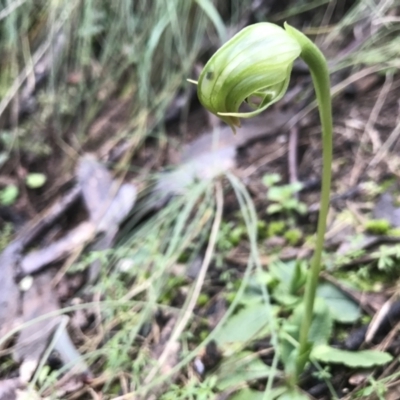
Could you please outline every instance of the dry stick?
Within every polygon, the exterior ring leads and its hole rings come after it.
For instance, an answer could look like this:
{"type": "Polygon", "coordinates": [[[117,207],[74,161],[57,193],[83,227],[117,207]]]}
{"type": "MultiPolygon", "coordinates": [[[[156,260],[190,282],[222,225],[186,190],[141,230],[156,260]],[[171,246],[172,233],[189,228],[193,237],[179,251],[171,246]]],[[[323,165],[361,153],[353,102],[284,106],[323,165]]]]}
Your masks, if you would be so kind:
{"type": "Polygon", "coordinates": [[[15,240],[21,242],[22,246],[25,247],[31,244],[43,231],[51,226],[59,218],[78,200],[81,195],[81,189],[78,185],[71,189],[62,197],[57,201],[51,205],[49,209],[40,215],[18,234],[15,240]]]}
{"type": "MultiPolygon", "coordinates": [[[[373,66],[362,70],[355,73],[336,85],[331,88],[331,97],[334,97],[343,91],[346,87],[355,82],[367,76],[377,72],[386,68],[387,68],[387,64],[386,66],[373,66]]],[[[288,122],[289,129],[294,126],[305,117],[312,111],[317,107],[317,102],[313,101],[306,107],[291,118],[288,122]]]]}
{"type": "Polygon", "coordinates": [[[357,150],[354,165],[350,175],[350,186],[356,183],[365,165],[362,161],[362,147],[366,142],[366,134],[368,134],[375,150],[374,140],[371,136],[371,130],[373,129],[377,119],[380,113],[387,96],[392,86],[393,80],[393,73],[387,73],[385,81],[369,117],[364,129],[364,132],[361,138],[360,144],[357,150]]]}
{"type": "Polygon", "coordinates": [[[377,153],[367,166],[369,167],[374,166],[382,160],[387,154],[391,146],[393,145],[400,135],[400,123],[398,120],[397,125],[393,131],[391,133],[386,141],[381,147],[377,153]]]}
{"type": "Polygon", "coordinates": [[[378,118],[382,108],[386,100],[387,96],[390,91],[392,87],[393,81],[393,73],[389,71],[386,75],[384,84],[380,92],[377,100],[372,110],[369,118],[365,127],[363,135],[368,134],[370,138],[373,145],[373,149],[376,150],[374,142],[375,138],[373,136],[371,132],[378,118]]]}
{"type": "Polygon", "coordinates": [[[294,183],[298,181],[297,168],[297,157],[298,139],[298,135],[299,131],[297,127],[292,127],[289,133],[288,156],[289,177],[289,181],[290,183],[294,183]]]}
{"type": "Polygon", "coordinates": [[[158,365],[152,369],[145,380],[145,384],[147,384],[153,380],[160,368],[167,360],[174,345],[184,330],[191,317],[201,291],[208,268],[211,262],[222,218],[223,206],[223,193],[221,183],[217,181],[216,186],[216,203],[217,207],[214,222],[211,231],[210,238],[203,262],[195,284],[193,290],[192,295],[187,306],[182,319],[178,322],[176,327],[158,360],[158,365]]]}
{"type": "Polygon", "coordinates": [[[270,153],[264,156],[256,162],[248,167],[244,170],[241,172],[240,177],[242,178],[246,178],[253,174],[254,173],[259,169],[264,166],[276,160],[281,158],[285,153],[287,151],[285,146],[283,146],[279,148],[279,149],[272,153],[270,153]]]}
{"type": "Polygon", "coordinates": [[[379,350],[382,351],[387,351],[387,350],[393,343],[393,342],[396,338],[397,337],[400,330],[400,322],[398,322],[391,330],[387,335],[380,345],[378,347],[379,350]]]}

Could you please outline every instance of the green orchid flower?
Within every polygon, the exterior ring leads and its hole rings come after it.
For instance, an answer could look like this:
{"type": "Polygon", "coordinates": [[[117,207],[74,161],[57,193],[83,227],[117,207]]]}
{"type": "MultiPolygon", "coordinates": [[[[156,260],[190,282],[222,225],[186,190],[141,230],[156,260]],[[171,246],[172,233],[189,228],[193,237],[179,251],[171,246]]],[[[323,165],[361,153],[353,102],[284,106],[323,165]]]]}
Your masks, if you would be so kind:
{"type": "Polygon", "coordinates": [[[208,62],[201,73],[198,83],[198,97],[203,106],[213,113],[217,115],[234,129],[240,126],[240,118],[250,118],[260,113],[283,97],[287,89],[294,60],[300,56],[301,47],[297,40],[281,27],[270,23],[259,23],[243,29],[217,51],[208,62]],[[254,112],[239,112],[240,105],[245,101],[254,108],[254,112]]]}
{"type": "Polygon", "coordinates": [[[332,118],[329,74],[326,61],[320,50],[302,33],[285,23],[284,29],[271,23],[258,23],[245,28],[225,44],[213,55],[204,68],[199,78],[197,90],[199,99],[203,106],[229,124],[235,133],[235,128],[240,126],[240,118],[249,118],[258,114],[282,98],[287,90],[294,60],[299,56],[309,66],[317,98],[322,128],[323,160],[321,198],[315,249],[307,279],[304,298],[304,316],[299,334],[299,346],[296,350],[296,359],[293,378],[295,382],[308,361],[312,346],[309,340],[309,332],[313,316],[313,311],[319,274],[321,267],[321,258],[324,242],[324,237],[329,206],[332,156],[332,118]],[[241,112],[240,107],[246,101],[255,111],[241,112]]]}

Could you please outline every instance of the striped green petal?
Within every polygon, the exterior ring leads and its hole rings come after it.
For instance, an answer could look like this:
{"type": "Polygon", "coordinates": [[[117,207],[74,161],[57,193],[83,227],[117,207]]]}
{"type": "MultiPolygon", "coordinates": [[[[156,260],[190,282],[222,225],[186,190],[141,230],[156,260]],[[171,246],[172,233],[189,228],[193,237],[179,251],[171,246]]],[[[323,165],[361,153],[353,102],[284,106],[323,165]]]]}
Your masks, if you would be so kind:
{"type": "Polygon", "coordinates": [[[245,28],[225,44],[213,55],[204,68],[200,76],[197,89],[199,99],[203,106],[213,113],[217,115],[234,129],[235,126],[240,126],[239,118],[249,118],[258,114],[283,97],[287,89],[294,60],[301,54],[300,44],[282,28],[270,23],[258,23],[245,28]],[[256,109],[252,112],[242,113],[238,109],[245,100],[256,109]]]}

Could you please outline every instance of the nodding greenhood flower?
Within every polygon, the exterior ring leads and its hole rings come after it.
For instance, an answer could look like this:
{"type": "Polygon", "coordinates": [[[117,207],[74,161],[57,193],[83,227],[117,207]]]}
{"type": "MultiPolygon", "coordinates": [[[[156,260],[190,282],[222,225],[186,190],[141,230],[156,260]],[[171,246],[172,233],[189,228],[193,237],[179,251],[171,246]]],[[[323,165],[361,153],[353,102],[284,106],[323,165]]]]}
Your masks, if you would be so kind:
{"type": "Polygon", "coordinates": [[[198,96],[203,106],[220,117],[235,130],[235,126],[240,126],[239,117],[248,118],[256,115],[283,97],[287,89],[294,60],[300,56],[309,67],[315,91],[321,123],[323,163],[321,197],[315,249],[308,273],[304,297],[304,313],[299,331],[299,345],[290,356],[289,360],[295,359],[295,363],[290,362],[286,366],[289,373],[289,381],[291,388],[297,382],[309,359],[312,347],[308,337],[314,314],[313,310],[321,264],[330,198],[331,169],[332,161],[332,136],[333,129],[329,71],[325,57],[315,44],[302,33],[286,24],[284,29],[269,23],[258,23],[245,28],[219,49],[205,66],[199,78],[198,87],[198,96]],[[248,113],[239,112],[240,106],[245,100],[256,110],[248,113]]]}
{"type": "Polygon", "coordinates": [[[204,68],[199,78],[197,91],[199,99],[203,106],[213,113],[217,115],[235,130],[235,126],[241,127],[239,117],[248,118],[255,116],[283,97],[287,89],[294,60],[301,54],[301,47],[297,40],[281,27],[270,23],[257,23],[242,30],[226,43],[213,55],[204,68]],[[256,111],[244,113],[239,112],[239,108],[245,100],[256,111]]]}

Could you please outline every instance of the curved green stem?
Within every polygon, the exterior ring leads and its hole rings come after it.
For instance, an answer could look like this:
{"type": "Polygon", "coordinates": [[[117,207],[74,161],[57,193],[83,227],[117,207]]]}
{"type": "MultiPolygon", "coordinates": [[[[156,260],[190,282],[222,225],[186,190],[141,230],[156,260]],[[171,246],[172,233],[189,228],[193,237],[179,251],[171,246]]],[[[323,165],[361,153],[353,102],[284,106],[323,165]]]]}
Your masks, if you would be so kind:
{"type": "Polygon", "coordinates": [[[321,268],[321,258],[324,242],[330,199],[332,152],[332,114],[329,73],[325,58],[321,52],[304,34],[289,26],[285,26],[286,30],[298,40],[302,48],[301,57],[309,67],[315,89],[322,128],[323,158],[322,185],[315,251],[311,263],[311,267],[308,274],[305,290],[304,301],[305,312],[300,331],[298,354],[296,364],[296,379],[301,374],[308,360],[311,350],[311,345],[308,340],[309,331],[312,322],[314,303],[319,275],[321,268]]]}
{"type": "Polygon", "coordinates": [[[322,53],[305,35],[286,24],[285,30],[273,24],[267,23],[258,23],[245,28],[226,43],[210,58],[200,75],[198,85],[198,96],[202,104],[212,112],[220,117],[233,128],[240,125],[239,117],[248,118],[256,115],[283,97],[287,89],[294,60],[299,56],[306,62],[310,69],[316,93],[322,127],[323,157],[321,200],[315,250],[307,278],[304,299],[304,315],[299,335],[299,347],[294,354],[296,364],[290,362],[286,367],[290,374],[291,383],[295,384],[309,359],[312,346],[308,339],[313,317],[314,304],[321,263],[329,204],[331,177],[332,147],[332,117],[329,74],[326,61],[322,53]],[[242,102],[253,95],[260,96],[262,101],[255,111],[244,113],[238,111],[242,102]],[[265,41],[266,45],[265,51],[260,51],[265,41]]]}

